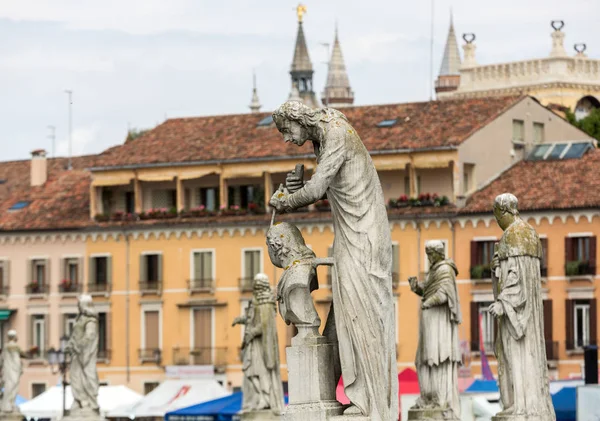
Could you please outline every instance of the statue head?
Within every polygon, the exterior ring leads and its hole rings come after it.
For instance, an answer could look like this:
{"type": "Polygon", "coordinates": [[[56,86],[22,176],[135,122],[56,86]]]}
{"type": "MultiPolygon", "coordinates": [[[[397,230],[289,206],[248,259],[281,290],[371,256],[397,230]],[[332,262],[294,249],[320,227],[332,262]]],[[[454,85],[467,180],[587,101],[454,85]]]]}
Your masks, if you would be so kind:
{"type": "Polygon", "coordinates": [[[445,259],[445,250],[444,243],[439,240],[430,240],[425,242],[425,248],[428,259],[431,265],[436,263],[441,260],[445,259]]]}
{"type": "Polygon", "coordinates": [[[266,303],[271,302],[276,302],[272,292],[268,277],[265,273],[259,273],[255,275],[253,287],[253,292],[254,298],[258,304],[266,303]]]}
{"type": "Polygon", "coordinates": [[[78,301],[78,307],[80,314],[82,314],[88,316],[96,316],[96,312],[93,306],[93,301],[91,295],[85,294],[83,294],[79,296],[78,301]]]}
{"type": "Polygon", "coordinates": [[[497,196],[494,201],[493,209],[494,215],[498,223],[502,230],[506,230],[519,216],[518,207],[518,199],[512,193],[505,193],[497,196]]]}
{"type": "Polygon", "coordinates": [[[16,330],[12,329],[7,332],[7,336],[9,341],[16,341],[17,339],[17,334],[16,330]]]}
{"type": "Polygon", "coordinates": [[[287,101],[273,112],[273,119],[277,128],[283,136],[285,142],[290,142],[295,144],[301,146],[308,140],[310,131],[312,127],[316,126],[319,120],[319,111],[310,108],[299,101],[287,101]]]}
{"type": "Polygon", "coordinates": [[[308,248],[300,231],[295,225],[285,222],[278,222],[271,226],[267,233],[267,243],[269,255],[272,263],[276,266],[281,268],[285,268],[290,265],[293,260],[297,260],[316,257],[313,251],[308,248]]]}

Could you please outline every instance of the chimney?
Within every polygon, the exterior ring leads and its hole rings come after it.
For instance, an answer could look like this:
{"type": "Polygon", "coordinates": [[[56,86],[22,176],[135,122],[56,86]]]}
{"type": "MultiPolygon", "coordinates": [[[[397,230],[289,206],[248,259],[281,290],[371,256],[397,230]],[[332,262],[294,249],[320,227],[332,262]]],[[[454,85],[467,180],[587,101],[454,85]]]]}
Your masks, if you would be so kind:
{"type": "Polygon", "coordinates": [[[474,33],[466,33],[462,35],[466,45],[463,45],[464,53],[464,60],[461,67],[473,67],[478,65],[475,58],[475,51],[476,47],[474,43],[476,38],[474,33]]]}
{"type": "Polygon", "coordinates": [[[46,151],[42,149],[38,149],[31,152],[32,157],[31,162],[31,186],[40,186],[44,185],[47,180],[47,166],[46,151]]]}

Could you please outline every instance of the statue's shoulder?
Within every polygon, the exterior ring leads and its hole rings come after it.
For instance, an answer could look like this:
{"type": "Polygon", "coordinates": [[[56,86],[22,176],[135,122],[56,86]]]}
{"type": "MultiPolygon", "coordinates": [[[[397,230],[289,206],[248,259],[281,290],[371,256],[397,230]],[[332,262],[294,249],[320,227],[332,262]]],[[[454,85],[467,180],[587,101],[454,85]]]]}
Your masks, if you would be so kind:
{"type": "Polygon", "coordinates": [[[503,235],[499,245],[498,255],[501,260],[511,257],[522,256],[526,255],[533,257],[541,258],[542,255],[541,244],[538,234],[532,226],[520,218],[517,218],[515,222],[506,229],[503,235]]]}
{"type": "Polygon", "coordinates": [[[456,265],[454,261],[452,259],[448,258],[443,260],[439,263],[435,269],[436,269],[436,273],[439,275],[446,275],[455,276],[458,274],[458,270],[456,265]]]}

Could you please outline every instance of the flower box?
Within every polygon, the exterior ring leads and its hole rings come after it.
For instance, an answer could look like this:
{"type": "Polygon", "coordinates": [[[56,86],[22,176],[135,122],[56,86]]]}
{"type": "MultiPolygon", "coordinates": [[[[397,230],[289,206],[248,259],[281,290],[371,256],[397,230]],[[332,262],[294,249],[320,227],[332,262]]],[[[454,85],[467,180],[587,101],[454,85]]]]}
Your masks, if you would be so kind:
{"type": "Polygon", "coordinates": [[[106,214],[98,214],[95,216],[95,220],[98,222],[106,222],[110,220],[110,215],[106,214]]]}

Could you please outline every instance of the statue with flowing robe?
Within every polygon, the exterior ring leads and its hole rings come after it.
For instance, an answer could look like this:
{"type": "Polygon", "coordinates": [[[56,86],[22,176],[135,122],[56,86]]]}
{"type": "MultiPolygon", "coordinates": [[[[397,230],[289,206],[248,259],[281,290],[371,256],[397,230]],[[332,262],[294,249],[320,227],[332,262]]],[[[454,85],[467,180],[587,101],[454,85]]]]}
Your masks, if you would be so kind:
{"type": "Polygon", "coordinates": [[[451,259],[445,259],[444,244],[440,241],[435,240],[426,242],[426,251],[430,264],[430,268],[424,283],[420,283],[413,276],[408,280],[412,291],[422,298],[419,322],[419,338],[415,363],[417,370],[421,395],[412,410],[439,410],[445,420],[460,420],[460,403],[458,385],[458,368],[461,362],[458,327],[461,322],[461,312],[456,283],[457,267],[451,259]]]}
{"type": "Polygon", "coordinates": [[[267,276],[259,273],[255,276],[253,290],[253,298],[245,315],[234,320],[233,325],[245,324],[242,348],[242,369],[244,373],[243,391],[244,397],[243,408],[244,412],[253,411],[269,410],[276,415],[280,415],[284,408],[283,387],[280,372],[280,363],[276,323],[276,313],[275,302],[267,276]]]}
{"type": "Polygon", "coordinates": [[[99,414],[99,407],[97,401],[99,384],[96,366],[98,346],[98,317],[93,305],[92,297],[84,294],[80,296],[78,302],[79,314],[76,320],[65,351],[70,355],[70,384],[74,400],[70,410],[69,418],[77,419],[94,418],[99,414]]]}
{"type": "Polygon", "coordinates": [[[2,381],[3,389],[2,402],[0,408],[0,419],[9,415],[19,415],[21,414],[15,402],[18,392],[20,380],[23,371],[21,358],[27,357],[21,350],[17,343],[17,334],[15,330],[9,330],[7,337],[9,338],[2,351],[2,381]]]}
{"type": "Polygon", "coordinates": [[[337,273],[332,279],[332,294],[335,325],[345,392],[351,403],[343,414],[369,416],[372,421],[397,420],[399,411],[396,353],[394,301],[392,291],[392,245],[387,211],[379,178],[368,151],[344,114],[331,108],[312,109],[297,101],[287,101],[273,113],[273,120],[286,141],[301,146],[308,140],[312,141],[317,162],[312,178],[305,183],[292,175],[288,175],[285,186],[276,191],[269,203],[279,213],[297,209],[316,202],[326,195],[330,204],[334,230],[333,257],[337,273]]]}
{"type": "Polygon", "coordinates": [[[508,192],[496,197],[494,204],[494,214],[499,225],[504,232],[495,252],[492,267],[493,292],[495,301],[489,308],[490,313],[497,319],[498,327],[495,348],[498,365],[499,386],[503,410],[492,419],[497,421],[504,420],[550,421],[556,419],[549,391],[546,352],[544,335],[540,264],[542,256],[542,248],[540,240],[533,227],[520,218],[517,206],[518,202],[516,197],[508,192]]]}

